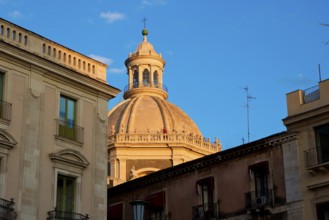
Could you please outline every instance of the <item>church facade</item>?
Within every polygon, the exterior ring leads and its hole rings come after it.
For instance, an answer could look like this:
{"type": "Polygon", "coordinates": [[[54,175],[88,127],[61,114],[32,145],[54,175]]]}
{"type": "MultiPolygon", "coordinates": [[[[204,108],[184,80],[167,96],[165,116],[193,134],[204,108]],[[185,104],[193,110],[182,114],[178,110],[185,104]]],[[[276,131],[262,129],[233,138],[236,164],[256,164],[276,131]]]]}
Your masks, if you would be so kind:
{"type": "Polygon", "coordinates": [[[0,213],[1,219],[20,219],[24,220],[49,219],[106,219],[107,138],[107,111],[108,101],[120,91],[106,83],[106,71],[107,65],[95,60],[3,19],[0,19],[0,150],[0,213]]]}

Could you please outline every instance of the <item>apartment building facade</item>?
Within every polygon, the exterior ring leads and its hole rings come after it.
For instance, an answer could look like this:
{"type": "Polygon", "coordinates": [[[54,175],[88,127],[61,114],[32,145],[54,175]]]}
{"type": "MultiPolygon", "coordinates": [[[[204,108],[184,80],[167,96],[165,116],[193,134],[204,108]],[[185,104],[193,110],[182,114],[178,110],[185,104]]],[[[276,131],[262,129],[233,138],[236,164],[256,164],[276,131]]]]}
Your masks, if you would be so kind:
{"type": "Polygon", "coordinates": [[[1,203],[10,205],[10,209],[0,210],[3,216],[9,216],[13,219],[31,220],[36,219],[56,219],[63,216],[69,219],[106,219],[107,136],[107,115],[108,101],[120,91],[106,83],[106,71],[107,65],[95,60],[3,19],[0,19],[0,96],[1,100],[0,111],[0,190],[1,203]]]}

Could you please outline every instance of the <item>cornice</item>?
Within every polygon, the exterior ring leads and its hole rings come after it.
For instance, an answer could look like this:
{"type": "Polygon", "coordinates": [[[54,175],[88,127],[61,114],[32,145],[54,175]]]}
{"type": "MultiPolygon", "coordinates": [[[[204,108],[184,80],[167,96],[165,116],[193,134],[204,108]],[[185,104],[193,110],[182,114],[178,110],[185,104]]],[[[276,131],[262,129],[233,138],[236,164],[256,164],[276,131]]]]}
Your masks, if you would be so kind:
{"type": "Polygon", "coordinates": [[[105,97],[108,99],[115,97],[121,90],[107,84],[106,82],[98,80],[82,74],[41,57],[30,53],[17,47],[11,45],[4,42],[5,41],[0,40],[0,51],[8,56],[22,61],[32,66],[38,67],[44,70],[43,72],[45,77],[50,77],[55,78],[61,81],[61,82],[65,82],[71,85],[73,84],[78,87],[82,88],[85,91],[87,87],[91,92],[97,92],[100,97],[105,97]]]}
{"type": "Polygon", "coordinates": [[[165,169],[131,181],[129,181],[108,189],[108,196],[113,196],[117,194],[131,190],[137,189],[148,185],[160,182],[168,178],[173,178],[182,175],[186,175],[192,172],[206,168],[215,164],[220,163],[238,158],[250,154],[271,149],[279,146],[286,143],[293,141],[297,138],[295,133],[281,132],[256,141],[233,148],[216,153],[194,160],[172,167],[165,169]]]}

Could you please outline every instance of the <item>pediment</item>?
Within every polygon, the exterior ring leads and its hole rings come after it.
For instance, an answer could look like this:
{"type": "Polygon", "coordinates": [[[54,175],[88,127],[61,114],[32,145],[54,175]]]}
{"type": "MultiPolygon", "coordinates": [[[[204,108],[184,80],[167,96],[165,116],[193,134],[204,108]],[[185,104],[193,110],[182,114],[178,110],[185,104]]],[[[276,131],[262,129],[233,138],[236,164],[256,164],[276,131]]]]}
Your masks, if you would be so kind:
{"type": "Polygon", "coordinates": [[[61,163],[61,164],[75,167],[79,168],[82,170],[86,168],[90,163],[89,162],[84,155],[79,152],[75,150],[69,149],[65,149],[55,153],[53,153],[49,155],[50,159],[55,163],[61,163]]]}
{"type": "Polygon", "coordinates": [[[0,129],[0,147],[10,150],[11,149],[17,144],[16,140],[6,131],[2,129],[0,129]]]}

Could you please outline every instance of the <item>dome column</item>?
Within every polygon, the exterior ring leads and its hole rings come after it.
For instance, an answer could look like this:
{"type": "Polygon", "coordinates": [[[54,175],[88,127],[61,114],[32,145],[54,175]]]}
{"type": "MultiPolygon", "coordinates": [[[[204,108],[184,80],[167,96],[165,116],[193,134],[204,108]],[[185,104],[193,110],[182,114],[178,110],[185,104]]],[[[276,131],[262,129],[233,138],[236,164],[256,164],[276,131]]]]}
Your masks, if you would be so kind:
{"type": "Polygon", "coordinates": [[[153,65],[150,65],[150,71],[149,69],[150,75],[150,86],[153,87],[154,87],[154,82],[153,69],[153,65]]]}
{"type": "Polygon", "coordinates": [[[142,87],[143,85],[143,76],[142,65],[138,65],[138,87],[142,87]]]}
{"type": "Polygon", "coordinates": [[[128,84],[129,90],[133,88],[133,72],[131,68],[132,67],[128,67],[128,75],[129,79],[128,84]]]}

